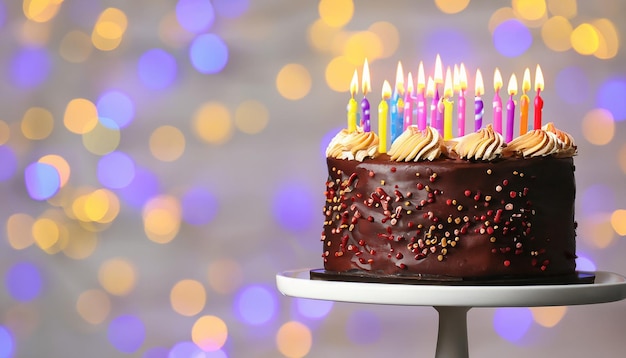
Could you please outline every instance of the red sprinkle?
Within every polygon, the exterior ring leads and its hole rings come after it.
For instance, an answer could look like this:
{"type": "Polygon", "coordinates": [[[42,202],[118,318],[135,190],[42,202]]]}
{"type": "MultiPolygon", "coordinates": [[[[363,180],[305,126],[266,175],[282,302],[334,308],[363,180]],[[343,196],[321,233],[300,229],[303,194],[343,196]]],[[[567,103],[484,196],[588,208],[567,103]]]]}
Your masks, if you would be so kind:
{"type": "Polygon", "coordinates": [[[420,190],[424,189],[424,185],[422,183],[418,183],[416,186],[418,190],[420,190]]]}
{"type": "Polygon", "coordinates": [[[368,174],[370,177],[374,177],[375,173],[374,172],[370,170],[368,173],[368,174]]]}
{"type": "Polygon", "coordinates": [[[464,193],[465,196],[467,197],[471,196],[471,191],[469,190],[465,190],[464,193]]]}
{"type": "Polygon", "coordinates": [[[396,171],[396,167],[391,167],[390,169],[392,173],[395,173],[396,171]]]}
{"type": "Polygon", "coordinates": [[[508,185],[508,180],[506,179],[504,179],[502,183],[504,186],[508,185]]]}
{"type": "Polygon", "coordinates": [[[511,198],[515,198],[517,195],[518,194],[514,191],[510,191],[510,196],[511,198]]]}
{"type": "Polygon", "coordinates": [[[509,260],[505,260],[503,263],[505,267],[509,267],[511,263],[509,260]]]}

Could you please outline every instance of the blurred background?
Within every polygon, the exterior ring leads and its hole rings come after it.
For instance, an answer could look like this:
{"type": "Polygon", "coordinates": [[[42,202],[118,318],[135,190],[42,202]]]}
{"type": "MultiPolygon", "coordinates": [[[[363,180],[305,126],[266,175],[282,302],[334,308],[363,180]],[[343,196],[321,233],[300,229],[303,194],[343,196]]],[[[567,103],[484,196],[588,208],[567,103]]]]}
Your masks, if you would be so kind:
{"type": "MultiPolygon", "coordinates": [[[[283,297],[275,288],[275,273],[286,270],[321,267],[322,194],[327,173],[323,152],[330,138],[345,125],[350,82],[355,68],[361,74],[364,58],[370,62],[373,107],[379,102],[383,79],[394,85],[398,60],[415,78],[420,60],[430,76],[438,53],[445,67],[463,63],[468,71],[468,119],[471,113],[476,69],[482,70],[485,83],[485,123],[490,123],[494,70],[498,66],[504,79],[503,99],[510,74],[518,75],[518,101],[523,70],[541,64],[545,81],[543,119],[574,135],[579,150],[576,162],[579,269],[626,273],[626,194],[626,98],[625,1],[519,0],[508,2],[457,0],[397,1],[173,0],[5,0],[0,2],[0,189],[3,206],[0,210],[0,357],[235,357],[434,356],[437,316],[432,307],[397,307],[315,301],[283,297]]],[[[626,301],[571,307],[472,309],[468,316],[470,353],[477,357],[526,356],[622,357],[626,348],[626,301]]]]}

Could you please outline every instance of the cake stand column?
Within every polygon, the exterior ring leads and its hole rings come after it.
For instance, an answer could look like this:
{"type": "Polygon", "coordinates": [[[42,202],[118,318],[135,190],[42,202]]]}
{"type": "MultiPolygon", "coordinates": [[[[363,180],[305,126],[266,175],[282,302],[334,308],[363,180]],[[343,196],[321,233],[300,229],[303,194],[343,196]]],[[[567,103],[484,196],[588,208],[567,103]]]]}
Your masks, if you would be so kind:
{"type": "Polygon", "coordinates": [[[457,306],[433,306],[437,310],[439,316],[438,331],[438,335],[435,358],[468,358],[468,346],[467,323],[467,313],[471,307],[457,306]]]}

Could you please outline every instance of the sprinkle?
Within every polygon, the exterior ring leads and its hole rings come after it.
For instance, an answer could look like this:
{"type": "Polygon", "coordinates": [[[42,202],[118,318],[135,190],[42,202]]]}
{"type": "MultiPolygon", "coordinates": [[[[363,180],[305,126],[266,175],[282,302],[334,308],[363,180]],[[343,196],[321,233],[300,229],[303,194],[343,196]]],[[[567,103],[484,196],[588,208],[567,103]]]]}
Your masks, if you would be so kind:
{"type": "Polygon", "coordinates": [[[437,257],[438,261],[443,261],[443,257],[444,259],[443,255],[438,255],[437,257]]]}
{"type": "Polygon", "coordinates": [[[471,191],[469,190],[465,190],[464,193],[465,196],[468,197],[471,195],[471,191]]]}
{"type": "Polygon", "coordinates": [[[510,195],[511,198],[515,198],[517,195],[518,194],[514,191],[510,191],[509,195],[510,195]]]}
{"type": "Polygon", "coordinates": [[[497,192],[501,192],[502,190],[502,186],[498,185],[495,187],[495,189],[497,192]]]}
{"type": "Polygon", "coordinates": [[[487,174],[490,174],[488,175],[492,174],[492,170],[491,169],[487,169],[487,174]]]}
{"type": "Polygon", "coordinates": [[[374,177],[375,174],[374,171],[370,170],[368,173],[369,178],[370,177],[374,177]]]}
{"type": "Polygon", "coordinates": [[[505,267],[509,267],[511,263],[509,260],[505,260],[503,263],[505,267]]]}
{"type": "Polygon", "coordinates": [[[393,174],[394,173],[396,172],[396,167],[391,167],[390,170],[393,174]]]}
{"type": "Polygon", "coordinates": [[[380,185],[385,185],[385,180],[381,180],[380,183],[380,185]]]}

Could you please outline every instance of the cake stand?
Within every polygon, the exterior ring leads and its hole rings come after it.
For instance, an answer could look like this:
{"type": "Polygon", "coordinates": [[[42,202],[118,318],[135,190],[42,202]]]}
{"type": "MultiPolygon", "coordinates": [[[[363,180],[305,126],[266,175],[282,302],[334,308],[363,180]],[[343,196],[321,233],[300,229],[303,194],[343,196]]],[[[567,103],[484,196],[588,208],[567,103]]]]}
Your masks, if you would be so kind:
{"type": "Polygon", "coordinates": [[[344,282],[340,281],[310,280],[309,269],[280,272],[276,277],[277,288],[284,296],[344,302],[392,305],[431,306],[438,310],[439,319],[436,358],[451,357],[468,358],[467,313],[472,307],[520,307],[559,306],[593,304],[617,301],[626,298],[626,278],[615,273],[601,271],[595,272],[595,283],[581,284],[497,286],[484,286],[427,284],[409,285],[382,283],[344,282]]]}

